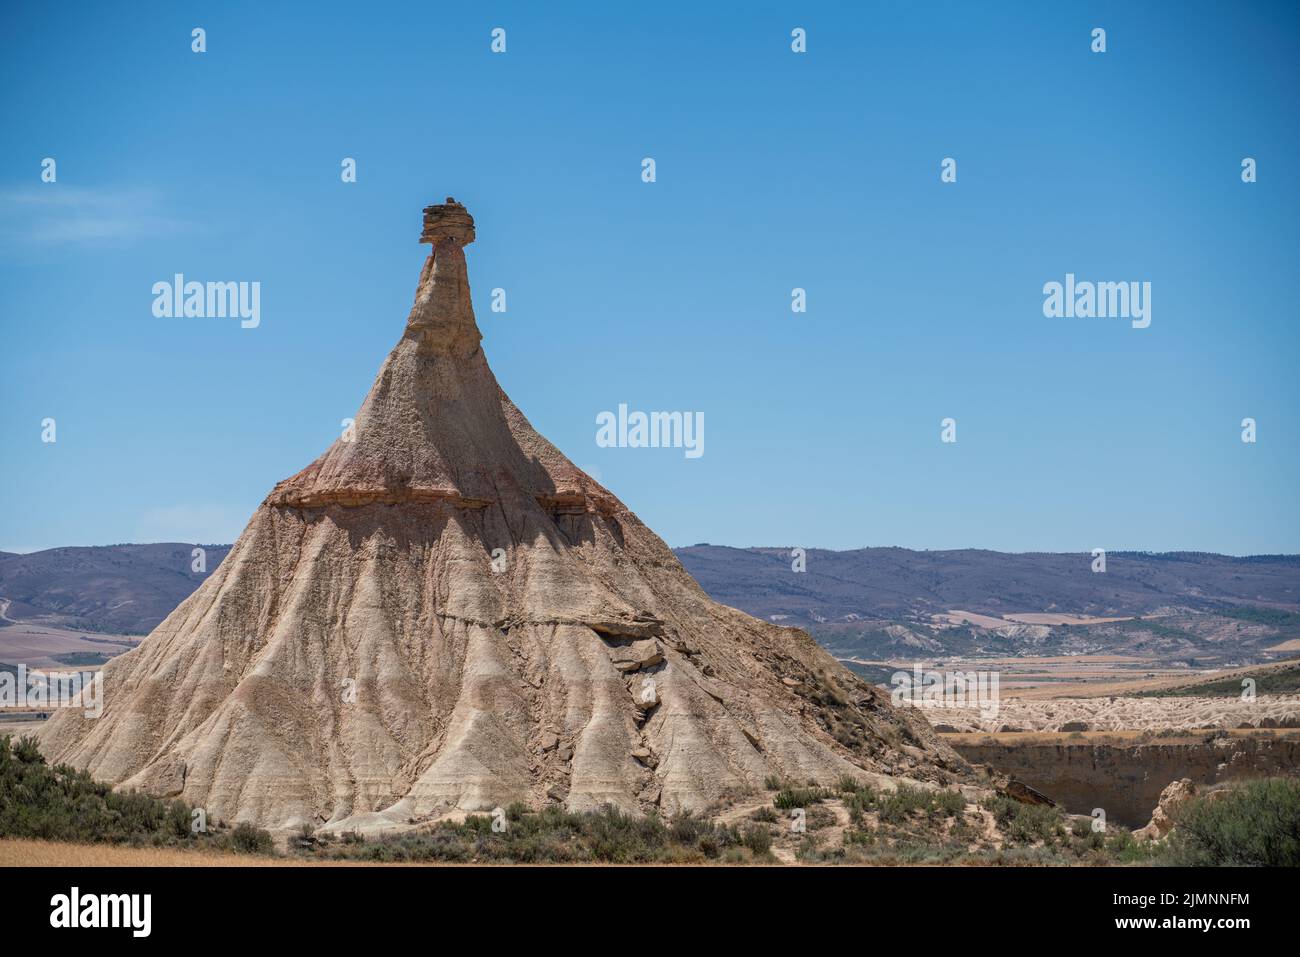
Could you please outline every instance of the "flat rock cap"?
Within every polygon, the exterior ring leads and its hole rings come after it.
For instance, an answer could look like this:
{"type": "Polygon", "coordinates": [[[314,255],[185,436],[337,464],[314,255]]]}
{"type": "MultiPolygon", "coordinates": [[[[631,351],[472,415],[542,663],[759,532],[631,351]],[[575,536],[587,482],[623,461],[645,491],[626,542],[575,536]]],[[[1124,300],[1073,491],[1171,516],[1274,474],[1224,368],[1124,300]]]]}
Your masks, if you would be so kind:
{"type": "Polygon", "coordinates": [[[463,205],[457,202],[452,197],[448,197],[445,203],[425,207],[423,214],[423,229],[420,242],[437,244],[450,240],[462,246],[472,243],[475,238],[474,220],[463,205]]]}

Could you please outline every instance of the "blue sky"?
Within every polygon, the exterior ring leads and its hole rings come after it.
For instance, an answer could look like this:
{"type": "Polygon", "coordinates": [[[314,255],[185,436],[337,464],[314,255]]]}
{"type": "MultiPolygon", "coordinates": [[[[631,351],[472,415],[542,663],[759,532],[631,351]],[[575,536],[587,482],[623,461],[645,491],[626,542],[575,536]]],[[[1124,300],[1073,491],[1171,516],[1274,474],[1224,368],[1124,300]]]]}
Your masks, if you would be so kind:
{"type": "Polygon", "coordinates": [[[539,430],[615,492],[670,544],[975,547],[1010,550],[1189,549],[1243,553],[1300,551],[1300,397],[1296,293],[1300,182],[1296,175],[1300,16],[1294,3],[1026,3],[454,5],[450,4],[5,3],[0,71],[0,384],[0,550],[154,540],[231,541],[272,484],[316,458],[355,411],[402,328],[427,246],[418,245],[421,207],[453,194],[476,216],[479,240],[468,251],[478,321],[495,375],[539,430]],[[151,286],[179,272],[192,279],[260,281],[262,325],[246,330],[230,319],[154,318],[151,286]],[[694,460],[673,449],[597,448],[595,415],[618,407],[704,412],[706,453],[694,460]],[[1152,283],[1152,323],[1043,317],[1043,285],[1070,272],[1082,279],[1152,283]],[[940,419],[956,418],[958,442],[940,443],[940,419]],[[341,158],[357,159],[358,182],[340,182],[341,158]],[[808,312],[790,312],[791,288],[807,289],[808,312]],[[957,183],[940,183],[942,158],[958,160],[957,183]],[[507,290],[507,313],[488,310],[491,288],[507,290]],[[792,28],[806,28],[808,53],[790,52],[792,28]],[[1090,30],[1107,29],[1107,53],[1090,52],[1090,30]],[[42,158],[57,159],[57,183],[40,182],[42,158]],[[207,53],[191,52],[191,28],[207,29],[207,53]],[[489,51],[492,28],[507,30],[507,53],[489,51]],[[1258,160],[1258,183],[1240,181],[1245,156],[1258,160]],[[1245,416],[1258,420],[1258,442],[1240,441],[1245,416]],[[41,442],[43,418],[57,419],[57,443],[41,442]],[[657,182],[640,181],[645,156],[656,159],[657,182]]]}

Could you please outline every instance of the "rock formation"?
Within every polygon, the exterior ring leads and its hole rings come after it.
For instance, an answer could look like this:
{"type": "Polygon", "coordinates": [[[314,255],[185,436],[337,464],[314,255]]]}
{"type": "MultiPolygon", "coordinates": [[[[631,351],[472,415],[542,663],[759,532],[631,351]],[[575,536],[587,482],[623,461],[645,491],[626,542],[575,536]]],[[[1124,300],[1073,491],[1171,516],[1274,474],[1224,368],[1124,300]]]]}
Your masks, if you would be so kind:
{"type": "Polygon", "coordinates": [[[1183,778],[1172,782],[1161,792],[1157,805],[1153,810],[1150,822],[1144,827],[1133,832],[1135,837],[1140,840],[1158,840],[1167,836],[1175,828],[1177,816],[1185,805],[1197,796],[1198,788],[1190,778],[1183,778]]]}
{"type": "Polygon", "coordinates": [[[355,435],[342,437],[316,461],[272,490],[219,568],[136,648],[106,666],[104,716],[59,713],[42,733],[45,752],[117,785],[182,797],[217,819],[280,828],[310,823],[341,827],[405,826],[456,809],[485,809],[517,800],[587,809],[610,803],[632,812],[694,810],[761,787],[769,776],[830,784],[847,774],[889,785],[886,774],[943,784],[964,777],[967,768],[916,713],[895,711],[885,695],[844,670],[802,631],[764,623],[709,600],[668,549],[621,502],[539,435],[499,387],[485,360],[471,305],[464,248],[475,239],[473,218],[451,198],[425,210],[423,241],[432,244],[405,329],[356,416],[355,435]]]}

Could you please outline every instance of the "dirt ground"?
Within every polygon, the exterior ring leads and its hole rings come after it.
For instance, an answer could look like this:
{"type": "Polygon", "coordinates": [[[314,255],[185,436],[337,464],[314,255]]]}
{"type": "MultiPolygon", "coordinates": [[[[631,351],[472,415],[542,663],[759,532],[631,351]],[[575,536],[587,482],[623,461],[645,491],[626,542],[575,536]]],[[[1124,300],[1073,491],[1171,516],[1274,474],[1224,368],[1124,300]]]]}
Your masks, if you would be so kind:
{"type": "Polygon", "coordinates": [[[441,864],[437,862],[420,863],[305,860],[229,853],[160,848],[141,848],[100,844],[82,844],[7,838],[0,840],[0,867],[102,867],[115,866],[138,867],[173,866],[194,867],[382,867],[477,866],[472,864],[441,864]]]}
{"type": "Polygon", "coordinates": [[[0,867],[53,866],[57,867],[84,866],[272,866],[295,863],[255,856],[166,849],[125,847],[109,845],[90,845],[22,839],[2,839],[0,843],[0,867]]]}

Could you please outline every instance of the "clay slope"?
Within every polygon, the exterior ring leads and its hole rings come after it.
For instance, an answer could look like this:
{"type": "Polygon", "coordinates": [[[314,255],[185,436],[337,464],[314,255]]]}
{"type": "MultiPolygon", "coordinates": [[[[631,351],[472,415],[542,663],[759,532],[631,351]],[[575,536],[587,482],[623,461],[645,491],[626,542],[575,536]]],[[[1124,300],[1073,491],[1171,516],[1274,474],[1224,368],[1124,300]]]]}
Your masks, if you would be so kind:
{"type": "Polygon", "coordinates": [[[433,243],[407,326],[356,417],[356,433],[270,492],[221,566],[138,647],[106,666],[104,716],[88,721],[79,711],[58,713],[42,734],[47,753],[115,784],[183,797],[217,818],[272,827],[402,825],[458,809],[487,809],[516,800],[585,809],[611,803],[628,810],[694,810],[762,786],[767,776],[832,783],[842,775],[900,775],[936,782],[955,780],[966,768],[916,714],[895,712],[885,695],[843,670],[802,631],[769,625],[710,601],[662,542],[614,497],[539,436],[499,388],[483,356],[469,298],[463,246],[474,239],[472,219],[452,202],[426,210],[425,240],[433,243]]]}

